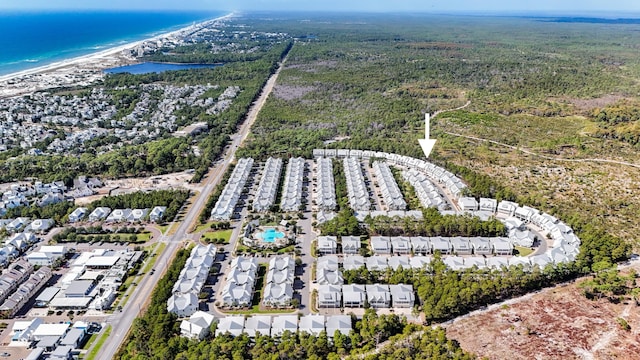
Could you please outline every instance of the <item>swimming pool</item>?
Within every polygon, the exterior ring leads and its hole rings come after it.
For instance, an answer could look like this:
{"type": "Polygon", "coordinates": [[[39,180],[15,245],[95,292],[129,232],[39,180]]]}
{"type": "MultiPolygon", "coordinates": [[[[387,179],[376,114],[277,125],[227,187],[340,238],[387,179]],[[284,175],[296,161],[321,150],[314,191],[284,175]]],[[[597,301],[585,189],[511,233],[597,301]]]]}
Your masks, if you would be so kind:
{"type": "Polygon", "coordinates": [[[262,232],[257,234],[257,237],[263,241],[264,242],[272,243],[276,241],[278,239],[284,238],[285,234],[282,232],[276,230],[276,229],[270,228],[272,229],[266,229],[266,230],[262,232]]]}

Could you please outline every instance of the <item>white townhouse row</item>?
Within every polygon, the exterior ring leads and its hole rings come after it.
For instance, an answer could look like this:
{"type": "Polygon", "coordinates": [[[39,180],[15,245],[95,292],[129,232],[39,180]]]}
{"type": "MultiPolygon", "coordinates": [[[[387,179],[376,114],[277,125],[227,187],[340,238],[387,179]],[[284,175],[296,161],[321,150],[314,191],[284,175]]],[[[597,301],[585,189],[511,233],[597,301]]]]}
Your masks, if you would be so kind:
{"type": "Polygon", "coordinates": [[[406,210],[407,206],[402,194],[392,173],[387,162],[375,161],[373,164],[374,171],[385,202],[389,210],[406,210]]]}
{"type": "Polygon", "coordinates": [[[290,306],[293,299],[293,288],[295,276],[295,263],[292,257],[286,256],[282,257],[279,256],[271,258],[266,275],[266,285],[263,294],[263,305],[267,307],[285,307],[290,306]]]}
{"type": "Polygon", "coordinates": [[[278,188],[282,166],[282,159],[269,157],[266,161],[261,178],[252,203],[253,211],[258,212],[265,212],[271,209],[274,204],[278,188]]]}
{"type": "Polygon", "coordinates": [[[466,187],[464,183],[452,173],[442,168],[427,161],[414,158],[407,156],[390,153],[366,150],[344,149],[313,149],[313,156],[316,158],[321,157],[336,158],[346,158],[350,157],[358,159],[368,160],[373,159],[383,159],[392,164],[408,168],[413,168],[422,172],[435,181],[441,184],[456,198],[462,196],[466,187]]]}
{"type": "Polygon", "coordinates": [[[414,188],[416,195],[420,201],[421,205],[426,208],[433,207],[437,208],[441,211],[446,209],[447,203],[436,187],[428,177],[423,173],[415,169],[402,170],[402,178],[406,181],[414,188]]]}
{"type": "MultiPolygon", "coordinates": [[[[336,255],[327,255],[318,259],[319,264],[330,262],[333,263],[338,263],[336,272],[342,276],[342,270],[357,270],[364,267],[370,271],[385,271],[389,269],[395,270],[402,269],[423,269],[431,264],[433,257],[429,255],[400,255],[388,256],[376,255],[365,257],[361,255],[354,255],[351,254],[340,257],[336,257],[329,259],[324,259],[336,255]]],[[[471,256],[446,256],[441,259],[447,267],[452,270],[462,270],[474,267],[481,269],[488,269],[499,270],[513,266],[523,266],[524,269],[528,270],[532,269],[536,265],[542,268],[549,264],[557,264],[566,262],[566,255],[557,251],[549,256],[547,254],[525,257],[519,256],[507,257],[479,256],[475,255],[471,256]]],[[[343,281],[317,281],[322,285],[342,285],[343,281]]]]}
{"type": "Polygon", "coordinates": [[[415,303],[415,293],[412,285],[402,284],[389,285],[383,284],[370,284],[364,285],[356,284],[334,285],[319,285],[317,303],[319,308],[361,308],[366,306],[366,304],[374,308],[411,308],[415,303]]]}
{"type": "Polygon", "coordinates": [[[543,241],[527,225],[535,226],[535,230],[550,238],[554,241],[544,254],[539,254],[531,257],[531,261],[544,266],[549,263],[569,262],[574,260],[579,252],[580,239],[574,234],[572,229],[555,217],[531,207],[504,200],[498,203],[496,199],[482,198],[478,201],[471,197],[461,197],[458,201],[459,205],[463,212],[469,212],[484,219],[490,216],[495,216],[504,223],[508,231],[508,237],[514,246],[532,247],[537,240],[543,241]]]}
{"type": "Polygon", "coordinates": [[[321,285],[327,284],[336,285],[341,285],[345,282],[341,271],[339,267],[339,261],[337,255],[329,255],[318,258],[316,265],[316,282],[321,285]]]}
{"type": "Polygon", "coordinates": [[[246,307],[251,305],[255,284],[257,280],[257,272],[258,266],[256,258],[240,256],[232,259],[230,269],[227,273],[225,279],[226,282],[221,292],[221,300],[224,307],[246,307]]]}
{"type": "Polygon", "coordinates": [[[315,203],[320,210],[331,211],[335,210],[337,204],[333,171],[333,164],[331,159],[322,157],[316,159],[316,188],[314,189],[315,203]]]}
{"type": "Polygon", "coordinates": [[[147,208],[141,209],[132,209],[128,208],[122,209],[111,209],[107,207],[96,207],[92,212],[88,214],[88,208],[84,207],[78,207],[68,215],[68,223],[74,223],[82,221],[86,218],[90,222],[103,221],[106,223],[133,222],[140,222],[145,220],[148,218],[149,221],[156,222],[161,221],[166,211],[166,206],[154,206],[151,210],[147,208]]]}
{"type": "Polygon", "coordinates": [[[432,237],[416,236],[412,237],[398,236],[389,237],[387,236],[372,236],[370,240],[371,251],[375,254],[381,255],[390,254],[420,254],[424,255],[436,253],[436,251],[443,255],[455,254],[460,255],[469,255],[473,254],[480,255],[512,255],[514,246],[509,238],[503,237],[444,237],[438,236],[432,237]]]}
{"type": "Polygon", "coordinates": [[[304,176],[304,171],[306,163],[303,158],[298,157],[290,159],[286,168],[285,178],[280,207],[283,212],[292,212],[300,210],[302,203],[302,195],[304,176]]]}
{"type": "Polygon", "coordinates": [[[250,317],[240,316],[229,316],[219,319],[216,330],[216,336],[228,333],[233,336],[239,336],[244,333],[253,338],[259,335],[265,336],[278,337],[282,336],[287,331],[291,333],[304,332],[316,336],[325,331],[329,338],[333,338],[338,331],[340,334],[348,336],[353,328],[352,319],[350,315],[335,315],[329,316],[313,314],[299,316],[297,315],[279,315],[275,316],[261,315],[255,315],[250,317]]]}
{"type": "MultiPolygon", "coordinates": [[[[423,173],[431,180],[441,184],[457,200],[457,204],[463,212],[471,212],[485,220],[494,215],[505,222],[509,231],[509,239],[516,245],[529,247],[533,245],[536,239],[535,233],[524,226],[518,225],[517,220],[524,225],[530,224],[535,226],[554,241],[545,253],[532,256],[522,260],[530,265],[542,265],[574,261],[579,251],[580,240],[573,232],[571,228],[554,217],[530,207],[507,201],[498,202],[494,199],[488,199],[484,198],[479,201],[473,198],[463,196],[466,185],[456,176],[444,169],[426,161],[402,155],[371,151],[339,149],[317,149],[312,152],[315,157],[327,157],[373,159],[384,159],[388,162],[408,169],[406,178],[417,177],[415,170],[423,173]]],[[[425,205],[429,202],[424,196],[420,199],[425,205]]],[[[428,187],[425,192],[430,193],[428,187]]]]}
{"type": "Polygon", "coordinates": [[[244,188],[252,168],[254,160],[251,158],[241,158],[238,161],[229,179],[215,205],[211,212],[211,218],[214,220],[230,220],[232,217],[236,206],[244,188]]]}
{"type": "Polygon", "coordinates": [[[350,157],[346,157],[343,161],[343,165],[348,193],[349,203],[351,208],[356,211],[366,211],[371,209],[371,204],[369,194],[362,171],[361,164],[357,159],[350,157]]]}
{"type": "Polygon", "coordinates": [[[186,317],[195,313],[198,309],[199,300],[198,296],[206,283],[210,269],[216,258],[217,248],[211,244],[207,245],[197,245],[192,249],[191,253],[179,275],[177,280],[172,289],[172,294],[167,302],[167,311],[173,313],[180,317],[186,317]]]}

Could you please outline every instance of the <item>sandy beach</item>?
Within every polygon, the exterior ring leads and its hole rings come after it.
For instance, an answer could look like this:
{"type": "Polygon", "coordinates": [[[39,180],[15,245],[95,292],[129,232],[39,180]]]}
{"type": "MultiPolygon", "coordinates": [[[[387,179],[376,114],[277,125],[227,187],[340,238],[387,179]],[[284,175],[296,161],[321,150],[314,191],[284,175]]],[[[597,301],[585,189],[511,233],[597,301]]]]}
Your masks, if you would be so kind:
{"type": "Polygon", "coordinates": [[[193,33],[216,22],[233,17],[233,12],[224,16],[200,22],[174,31],[138,41],[124,44],[94,53],[6,75],[0,76],[0,98],[16,96],[56,87],[78,85],[88,85],[104,77],[103,69],[130,64],[138,62],[137,58],[133,55],[138,49],[147,45],[156,45],[160,43],[176,42],[188,35],[193,33]]]}

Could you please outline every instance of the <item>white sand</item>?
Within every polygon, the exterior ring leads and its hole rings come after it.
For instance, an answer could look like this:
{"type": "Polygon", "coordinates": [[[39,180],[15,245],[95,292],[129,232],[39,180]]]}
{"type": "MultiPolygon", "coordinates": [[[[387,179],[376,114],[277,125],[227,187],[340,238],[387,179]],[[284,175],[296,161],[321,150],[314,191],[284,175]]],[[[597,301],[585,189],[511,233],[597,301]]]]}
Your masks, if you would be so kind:
{"type": "Polygon", "coordinates": [[[149,42],[163,41],[181,38],[185,34],[205,24],[232,17],[235,14],[231,13],[224,16],[208,20],[150,38],[118,46],[94,53],[6,75],[0,76],[0,97],[7,97],[19,95],[54,87],[77,85],[87,85],[103,77],[103,70],[112,67],[136,62],[135,58],[129,55],[129,51],[149,42]]]}

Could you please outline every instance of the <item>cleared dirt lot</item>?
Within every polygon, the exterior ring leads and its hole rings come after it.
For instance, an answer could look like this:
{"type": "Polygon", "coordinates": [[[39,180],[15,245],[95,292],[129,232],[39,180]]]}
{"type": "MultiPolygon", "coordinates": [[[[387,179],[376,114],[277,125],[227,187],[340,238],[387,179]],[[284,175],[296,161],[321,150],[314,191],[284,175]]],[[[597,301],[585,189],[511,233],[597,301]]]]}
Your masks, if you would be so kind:
{"type": "Polygon", "coordinates": [[[171,189],[179,189],[200,190],[199,184],[190,184],[189,182],[193,176],[193,172],[181,172],[142,178],[129,178],[113,180],[106,180],[104,187],[98,189],[98,194],[90,196],[75,199],[76,205],[83,205],[88,204],[105,196],[110,195],[115,195],[131,193],[139,191],[145,191],[171,189]]]}
{"type": "Polygon", "coordinates": [[[505,305],[458,320],[447,327],[447,336],[459,341],[463,349],[490,359],[640,359],[640,307],[632,301],[615,304],[605,300],[592,301],[583,296],[576,283],[546,290],[509,305],[505,305]],[[624,330],[617,321],[618,317],[625,319],[630,326],[630,330],[624,330]]]}

